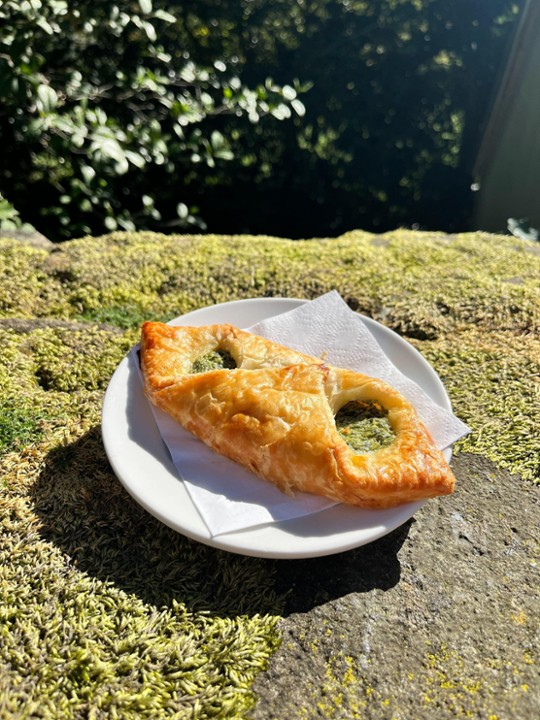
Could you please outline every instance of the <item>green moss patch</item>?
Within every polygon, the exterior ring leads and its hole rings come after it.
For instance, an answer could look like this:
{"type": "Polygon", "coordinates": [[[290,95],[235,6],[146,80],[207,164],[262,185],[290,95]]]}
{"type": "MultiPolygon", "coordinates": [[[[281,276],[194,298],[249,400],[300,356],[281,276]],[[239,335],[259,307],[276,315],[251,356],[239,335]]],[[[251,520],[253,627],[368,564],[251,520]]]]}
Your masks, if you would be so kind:
{"type": "Polygon", "coordinates": [[[267,664],[279,641],[276,625],[283,604],[272,588],[272,564],[219,552],[189,541],[152,518],[130,498],[112,472],[104,452],[99,427],[103,391],[113,371],[136,338],[136,333],[115,333],[89,325],[86,330],[70,325],[21,331],[0,328],[0,390],[4,408],[0,425],[2,493],[0,500],[0,688],[7,717],[93,718],[243,717],[254,702],[250,689],[254,676],[267,664]]]}
{"type": "Polygon", "coordinates": [[[12,401],[4,401],[0,418],[0,452],[4,452],[10,450],[14,447],[22,447],[31,443],[38,439],[42,436],[43,429],[42,424],[43,417],[39,413],[33,412],[28,408],[23,408],[19,407],[12,401]]]}
{"type": "Polygon", "coordinates": [[[198,307],[232,299],[263,296],[314,297],[335,287],[356,308],[412,337],[431,337],[450,332],[463,323],[524,333],[539,329],[538,282],[540,259],[533,244],[513,238],[476,233],[452,236],[399,230],[382,236],[356,231],[335,239],[292,241],[275,238],[240,236],[165,236],[149,233],[116,233],[99,238],[87,238],[62,244],[47,256],[46,251],[26,248],[24,262],[14,260],[20,244],[8,240],[0,241],[0,259],[10,278],[20,277],[26,291],[16,293],[14,279],[3,305],[10,314],[57,315],[118,322],[122,326],[138,324],[141,317],[171,318],[198,307]]]}
{"type": "Polygon", "coordinates": [[[473,328],[459,335],[459,346],[444,339],[417,345],[438,370],[448,390],[455,411],[472,429],[472,433],[457,444],[456,449],[480,454],[530,481],[540,483],[540,414],[539,389],[540,367],[540,339],[532,334],[517,338],[509,332],[494,332],[487,334],[473,328]]]}
{"type": "Polygon", "coordinates": [[[130,336],[113,335],[105,331],[89,327],[86,331],[67,329],[38,330],[34,332],[28,341],[35,363],[35,375],[39,385],[45,390],[57,390],[67,392],[74,392],[88,390],[105,389],[117,365],[128,351],[131,345],[130,336]]]}

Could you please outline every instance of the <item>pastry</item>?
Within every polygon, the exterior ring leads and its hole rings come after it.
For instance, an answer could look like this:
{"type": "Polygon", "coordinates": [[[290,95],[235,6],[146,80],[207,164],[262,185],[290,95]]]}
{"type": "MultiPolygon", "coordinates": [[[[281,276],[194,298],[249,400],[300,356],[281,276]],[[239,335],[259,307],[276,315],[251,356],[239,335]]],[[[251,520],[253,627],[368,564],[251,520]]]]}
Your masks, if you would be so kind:
{"type": "Polygon", "coordinates": [[[142,325],[141,366],[147,397],[215,451],[243,465],[289,494],[299,491],[321,495],[347,504],[371,508],[383,508],[453,492],[454,478],[451,469],[411,404],[397,391],[382,381],[353,371],[328,365],[322,359],[305,355],[229,325],[215,325],[199,327],[175,327],[155,322],[147,322],[142,325]]]}

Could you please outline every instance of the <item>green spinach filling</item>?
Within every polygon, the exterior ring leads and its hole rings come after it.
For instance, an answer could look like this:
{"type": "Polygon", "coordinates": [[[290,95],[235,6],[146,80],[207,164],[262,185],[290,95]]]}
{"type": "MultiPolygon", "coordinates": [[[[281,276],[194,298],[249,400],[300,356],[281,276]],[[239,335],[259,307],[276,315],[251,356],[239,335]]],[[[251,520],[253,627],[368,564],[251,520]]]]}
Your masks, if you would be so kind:
{"type": "Polygon", "coordinates": [[[191,373],[201,373],[218,369],[233,369],[237,367],[236,361],[229,352],[222,350],[216,350],[205,354],[195,359],[192,365],[191,373]]]}
{"type": "Polygon", "coordinates": [[[335,417],[336,426],[341,436],[353,451],[362,454],[372,452],[389,445],[395,439],[395,434],[390,425],[385,409],[377,403],[373,402],[352,401],[343,406],[338,412],[335,417]]]}

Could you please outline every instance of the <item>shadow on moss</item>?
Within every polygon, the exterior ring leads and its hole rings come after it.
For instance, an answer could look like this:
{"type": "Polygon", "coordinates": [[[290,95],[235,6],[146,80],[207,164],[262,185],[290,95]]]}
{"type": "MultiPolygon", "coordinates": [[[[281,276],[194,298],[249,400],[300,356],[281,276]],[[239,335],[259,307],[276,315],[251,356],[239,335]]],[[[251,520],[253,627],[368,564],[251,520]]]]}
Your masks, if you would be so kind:
{"type": "Polygon", "coordinates": [[[102,444],[100,428],[96,427],[74,443],[51,451],[38,480],[32,490],[33,507],[41,522],[40,532],[45,539],[57,545],[80,571],[114,584],[123,591],[157,607],[170,606],[174,601],[184,603],[188,611],[230,616],[264,614],[281,615],[305,610],[351,592],[367,592],[375,588],[389,589],[400,580],[400,567],[397,553],[407,535],[409,523],[369,546],[326,558],[297,561],[275,561],[241,556],[217,550],[185,538],[151,516],[130,497],[111,470],[102,444]]]}

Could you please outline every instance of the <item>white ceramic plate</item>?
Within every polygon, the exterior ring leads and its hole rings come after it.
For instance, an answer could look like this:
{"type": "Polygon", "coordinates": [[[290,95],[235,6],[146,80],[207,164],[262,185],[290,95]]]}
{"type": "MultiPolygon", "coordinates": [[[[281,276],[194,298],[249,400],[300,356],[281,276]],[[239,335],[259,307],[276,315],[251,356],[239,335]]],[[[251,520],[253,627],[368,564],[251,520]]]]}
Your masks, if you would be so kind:
{"type": "MultiPolygon", "coordinates": [[[[156,426],[151,409],[143,393],[139,379],[125,357],[114,373],[105,395],[102,416],[102,432],[105,449],[113,470],[127,490],[140,505],[161,521],[185,536],[220,549],[251,556],[288,559],[306,558],[333,554],[369,543],[390,532],[411,518],[424,502],[417,502],[386,510],[368,510],[338,505],[310,516],[229,533],[213,538],[192,502],[188,493],[172,462],[156,426]]],[[[439,405],[451,410],[449,398],[439,377],[418,351],[391,330],[368,318],[362,318],[387,356],[399,370],[418,384],[439,405]]],[[[262,298],[229,302],[200,309],[173,320],[170,324],[196,326],[217,323],[231,323],[241,327],[249,327],[262,320],[293,309],[307,301],[298,299],[262,298]]],[[[445,457],[450,461],[451,451],[445,450],[445,457]]]]}

